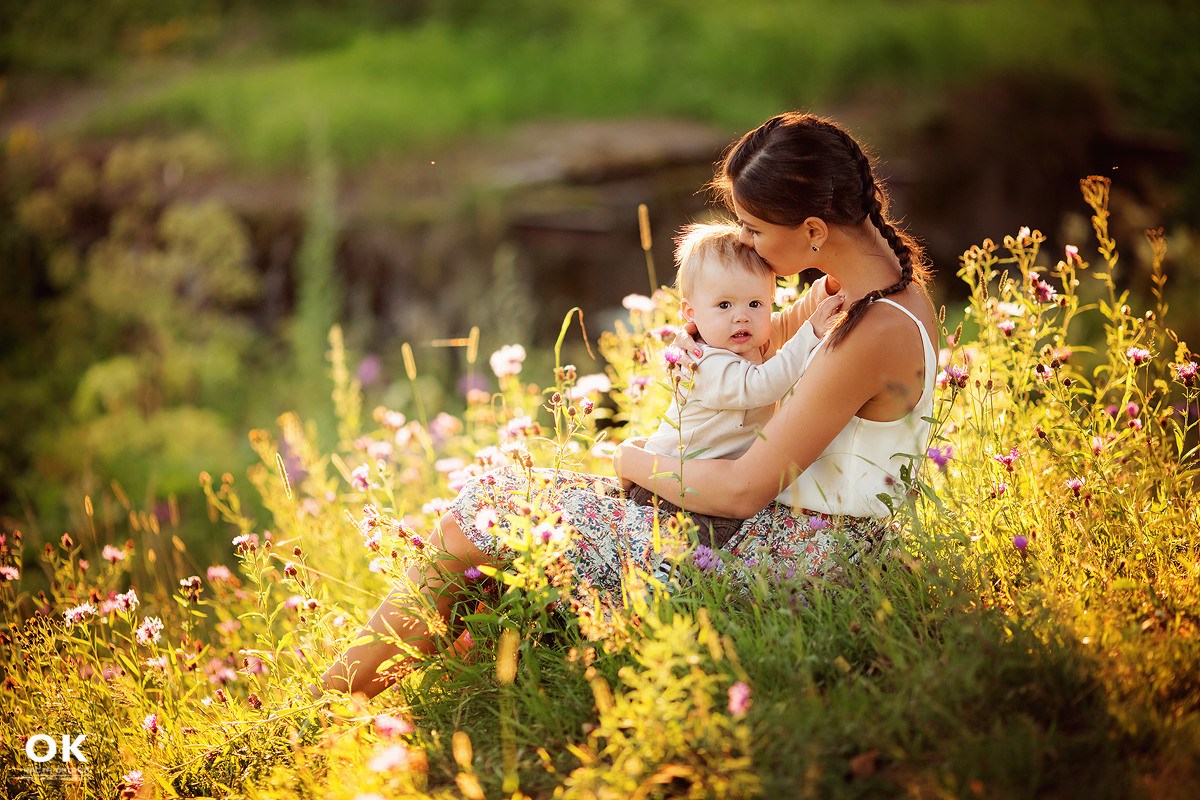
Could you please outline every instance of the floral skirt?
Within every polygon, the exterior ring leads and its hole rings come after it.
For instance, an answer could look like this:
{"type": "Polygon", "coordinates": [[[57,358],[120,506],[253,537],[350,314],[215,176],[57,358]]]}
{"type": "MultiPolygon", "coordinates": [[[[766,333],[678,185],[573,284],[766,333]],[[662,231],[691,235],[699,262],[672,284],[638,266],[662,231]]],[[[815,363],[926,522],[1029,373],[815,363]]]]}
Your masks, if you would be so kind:
{"type": "MultiPolygon", "coordinates": [[[[675,518],[627,498],[615,480],[571,471],[533,470],[529,479],[523,472],[509,466],[470,479],[450,505],[449,511],[470,541],[502,563],[509,554],[496,534],[497,528],[507,528],[507,515],[554,514],[572,540],[568,553],[577,581],[619,598],[623,581],[632,566],[652,573],[665,557],[681,555],[663,547],[661,533],[675,518]]],[[[718,559],[698,546],[692,553],[698,566],[724,573],[763,571],[776,577],[824,576],[841,564],[855,561],[865,552],[875,549],[890,528],[887,519],[822,514],[774,502],[744,522],[722,549],[733,558],[718,559]]]]}

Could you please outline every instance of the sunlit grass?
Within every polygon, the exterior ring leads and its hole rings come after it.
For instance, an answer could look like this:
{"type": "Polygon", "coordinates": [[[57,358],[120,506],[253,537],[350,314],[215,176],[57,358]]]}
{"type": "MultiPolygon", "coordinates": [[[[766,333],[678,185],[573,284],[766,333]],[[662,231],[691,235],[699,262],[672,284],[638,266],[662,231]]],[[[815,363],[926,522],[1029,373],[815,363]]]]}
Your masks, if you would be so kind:
{"type": "Polygon", "coordinates": [[[148,126],[199,127],[218,133],[251,165],[276,166],[301,160],[314,123],[326,127],[336,158],[357,165],[382,152],[402,152],[452,138],[490,132],[527,119],[677,115],[711,121],[737,131],[783,108],[827,105],[851,90],[882,85],[936,88],[994,69],[1086,71],[1099,69],[1086,2],[956,2],[751,3],[734,6],[716,2],[651,4],[612,0],[584,6],[481,12],[460,20],[435,14],[411,26],[363,33],[328,51],[239,63],[201,62],[190,73],[106,107],[87,122],[90,131],[123,132],[148,126]]]}
{"type": "MultiPolygon", "coordinates": [[[[31,554],[11,529],[0,543],[1,780],[33,797],[57,797],[69,772],[33,781],[24,743],[35,734],[87,734],[88,769],[75,765],[86,796],[132,795],[137,782],[154,796],[355,797],[550,797],[750,797],[1173,797],[1199,786],[1200,552],[1197,540],[1197,357],[1169,329],[1161,265],[1166,241],[1153,231],[1155,297],[1139,309],[1112,278],[1119,259],[1107,231],[1107,182],[1090,178],[1083,186],[1095,213],[1096,242],[1057,254],[1041,252],[1042,234],[1028,229],[967,251],[960,266],[978,336],[947,333],[932,446],[893,541],[826,580],[784,579],[766,572],[736,586],[685,557],[681,587],[666,597],[636,571],[627,575],[628,605],[607,608],[575,595],[558,559],[569,537],[548,497],[534,491],[503,541],[520,559],[497,583],[474,579],[459,609],[468,637],[443,626],[418,598],[411,603],[447,645],[373,703],[312,703],[304,689],[353,638],[368,613],[411,564],[429,563],[428,532],[459,484],[489,468],[565,467],[607,473],[608,437],[653,428],[669,397],[655,330],[669,320],[666,295],[601,339],[608,373],[599,379],[560,363],[543,388],[524,367],[522,349],[507,349],[490,360],[499,388],[472,396],[461,418],[425,408],[416,420],[384,407],[365,414],[337,335],[331,338],[340,446],[324,453],[309,425],[293,414],[250,436],[260,460],[247,478],[201,476],[212,510],[212,530],[238,564],[235,570],[194,564],[168,519],[129,505],[128,530],[100,539],[87,526],[31,554]],[[590,401],[608,381],[624,429],[602,433],[590,401]],[[258,493],[270,520],[263,526],[245,512],[242,496],[258,493]],[[46,596],[27,589],[39,568],[52,579],[46,596]],[[1101,340],[1080,340],[1080,330],[1101,330],[1101,340]]],[[[684,530],[669,524],[663,541],[680,543],[684,530]]]]}

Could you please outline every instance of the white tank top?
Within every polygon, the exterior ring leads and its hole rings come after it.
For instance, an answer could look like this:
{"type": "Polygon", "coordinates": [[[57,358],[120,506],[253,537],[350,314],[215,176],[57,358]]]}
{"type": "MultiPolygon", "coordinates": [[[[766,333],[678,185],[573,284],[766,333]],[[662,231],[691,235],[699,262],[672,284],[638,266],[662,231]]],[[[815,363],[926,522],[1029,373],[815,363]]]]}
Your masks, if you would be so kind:
{"type": "MultiPolygon", "coordinates": [[[[884,517],[890,514],[889,506],[878,495],[888,496],[896,509],[903,503],[905,488],[900,470],[908,464],[917,469],[924,461],[931,425],[927,418],[932,417],[937,354],[925,328],[913,313],[896,302],[884,298],[877,301],[896,307],[913,320],[920,332],[924,347],[923,391],[915,407],[902,418],[892,421],[872,421],[855,416],[803,473],[777,497],[778,502],[797,508],[824,513],[868,517],[884,517]]],[[[808,356],[806,368],[826,340],[824,338],[808,356]]]]}

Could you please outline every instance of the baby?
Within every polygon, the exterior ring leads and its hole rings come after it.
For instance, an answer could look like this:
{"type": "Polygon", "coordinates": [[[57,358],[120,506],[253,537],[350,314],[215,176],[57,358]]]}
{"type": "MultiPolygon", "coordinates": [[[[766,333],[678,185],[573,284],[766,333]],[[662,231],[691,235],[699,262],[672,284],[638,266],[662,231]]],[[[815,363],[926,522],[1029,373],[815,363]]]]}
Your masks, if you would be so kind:
{"type": "MultiPolygon", "coordinates": [[[[689,388],[685,383],[656,432],[647,441],[644,448],[673,458],[682,470],[688,457],[735,458],[747,451],[779,402],[801,376],[809,353],[827,332],[843,301],[839,294],[822,300],[807,322],[768,360],[762,354],[771,337],[775,274],[756,252],[739,241],[739,229],[732,225],[691,224],[677,238],[676,259],[678,266],[676,286],[681,295],[681,315],[696,326],[701,353],[689,388]]],[[[716,550],[725,545],[744,520],[711,517],[693,512],[689,514],[700,528],[701,541],[716,550]]],[[[679,512],[679,507],[653,495],[649,490],[634,484],[627,495],[640,504],[653,505],[669,514],[679,512]]]]}

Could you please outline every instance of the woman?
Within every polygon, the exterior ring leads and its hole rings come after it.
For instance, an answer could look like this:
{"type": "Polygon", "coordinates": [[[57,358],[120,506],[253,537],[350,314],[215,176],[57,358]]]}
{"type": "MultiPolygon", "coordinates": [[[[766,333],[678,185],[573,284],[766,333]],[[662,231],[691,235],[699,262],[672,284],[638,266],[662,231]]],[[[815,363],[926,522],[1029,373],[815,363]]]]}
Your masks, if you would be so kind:
{"type": "MultiPolygon", "coordinates": [[[[932,412],[936,327],[934,310],[925,289],[927,274],[916,244],[887,219],[885,192],[875,179],[869,159],[848,132],[829,120],[794,112],[773,117],[732,145],[720,166],[712,186],[741,224],[742,238],[782,277],[816,266],[828,275],[777,320],[775,346],[788,338],[822,298],[839,290],[845,297],[846,317],[810,356],[806,372],[748,452],[734,460],[692,459],[683,472],[684,492],[677,476],[659,476],[658,456],[631,442],[620,445],[613,460],[623,484],[637,483],[693,512],[745,520],[726,547],[736,556],[766,568],[820,574],[831,560],[852,555],[879,538],[892,504],[902,499],[905,455],[924,452],[932,412]]],[[[577,576],[600,589],[620,588],[621,560],[633,558],[647,565],[654,557],[649,545],[654,509],[596,492],[588,476],[560,476],[555,499],[580,535],[572,557],[577,576]]],[[[429,541],[442,552],[437,568],[409,574],[448,619],[462,572],[482,564],[495,564],[493,535],[474,524],[478,510],[514,492],[515,472],[476,479],[461,492],[429,541]]],[[[361,637],[322,677],[322,688],[374,695],[395,681],[395,670],[380,670],[398,654],[397,637],[418,651],[432,652],[436,641],[422,621],[404,612],[399,589],[376,610],[361,637]]]]}

